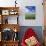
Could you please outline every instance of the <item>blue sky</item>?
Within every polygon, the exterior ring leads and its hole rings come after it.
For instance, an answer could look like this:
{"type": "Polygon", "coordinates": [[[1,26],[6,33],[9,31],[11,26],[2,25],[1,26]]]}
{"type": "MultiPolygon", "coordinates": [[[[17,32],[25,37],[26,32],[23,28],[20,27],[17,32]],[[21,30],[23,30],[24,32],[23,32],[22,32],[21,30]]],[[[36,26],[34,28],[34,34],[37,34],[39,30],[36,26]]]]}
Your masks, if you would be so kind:
{"type": "Polygon", "coordinates": [[[27,9],[31,12],[35,12],[36,11],[36,7],[34,6],[26,6],[27,9]]]}

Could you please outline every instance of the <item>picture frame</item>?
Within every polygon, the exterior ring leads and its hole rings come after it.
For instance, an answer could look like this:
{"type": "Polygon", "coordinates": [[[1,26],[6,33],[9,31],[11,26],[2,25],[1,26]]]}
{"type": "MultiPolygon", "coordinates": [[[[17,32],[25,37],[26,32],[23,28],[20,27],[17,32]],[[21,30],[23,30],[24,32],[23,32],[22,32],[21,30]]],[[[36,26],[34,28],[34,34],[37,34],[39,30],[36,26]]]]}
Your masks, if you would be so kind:
{"type": "Polygon", "coordinates": [[[10,10],[9,13],[11,15],[16,15],[17,13],[17,11],[15,10],[10,10]]]}
{"type": "Polygon", "coordinates": [[[2,10],[2,15],[9,15],[9,10],[2,10]]]}
{"type": "Polygon", "coordinates": [[[35,20],[36,18],[36,6],[26,6],[25,9],[26,7],[25,18],[26,20],[30,20],[31,19],[35,20]]]}

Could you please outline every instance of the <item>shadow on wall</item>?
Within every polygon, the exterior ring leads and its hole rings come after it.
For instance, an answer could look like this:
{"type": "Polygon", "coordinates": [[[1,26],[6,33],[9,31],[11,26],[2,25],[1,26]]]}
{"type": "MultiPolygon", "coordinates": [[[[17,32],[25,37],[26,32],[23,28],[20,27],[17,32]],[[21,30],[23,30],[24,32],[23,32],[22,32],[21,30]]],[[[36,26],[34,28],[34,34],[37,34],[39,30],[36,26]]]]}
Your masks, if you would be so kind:
{"type": "Polygon", "coordinates": [[[28,28],[31,28],[35,31],[40,42],[43,43],[43,31],[42,26],[21,26],[20,29],[21,27],[19,34],[20,43],[22,39],[24,35],[24,34],[28,28]]]}

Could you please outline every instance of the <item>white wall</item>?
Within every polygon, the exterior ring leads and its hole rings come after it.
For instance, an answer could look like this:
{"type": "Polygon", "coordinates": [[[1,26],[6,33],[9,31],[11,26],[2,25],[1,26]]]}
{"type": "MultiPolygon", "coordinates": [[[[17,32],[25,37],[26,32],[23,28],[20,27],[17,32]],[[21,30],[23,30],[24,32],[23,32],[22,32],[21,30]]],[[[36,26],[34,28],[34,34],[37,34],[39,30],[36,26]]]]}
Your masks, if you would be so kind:
{"type": "Polygon", "coordinates": [[[25,0],[25,1],[21,2],[21,8],[20,9],[21,11],[20,12],[21,14],[20,14],[20,18],[19,19],[20,20],[20,23],[19,23],[21,26],[43,26],[43,18],[45,17],[43,16],[43,6],[42,6],[42,0],[25,0]],[[25,14],[25,9],[24,9],[24,6],[28,6],[29,5],[29,6],[31,5],[32,6],[33,5],[33,6],[36,6],[36,19],[35,20],[25,20],[25,15],[24,14],[25,14]],[[20,19],[21,18],[21,19],[20,19]],[[20,23],[21,23],[21,24],[20,23]]]}
{"type": "Polygon", "coordinates": [[[0,5],[1,7],[5,7],[14,6],[15,3],[13,2],[16,0],[0,0],[0,5]]]}
{"type": "MultiPolygon", "coordinates": [[[[42,4],[43,0],[17,0],[18,5],[16,5],[20,7],[20,8],[19,12],[20,10],[19,15],[20,15],[19,18],[19,22],[20,26],[43,26],[44,23],[43,22],[44,19],[42,18],[44,18],[43,13],[43,8],[42,4]],[[25,6],[33,6],[31,5],[36,6],[36,19],[34,20],[25,20],[25,6]]],[[[15,5],[14,1],[16,0],[0,0],[0,6],[4,7],[5,5],[5,7],[14,6],[15,5]]]]}

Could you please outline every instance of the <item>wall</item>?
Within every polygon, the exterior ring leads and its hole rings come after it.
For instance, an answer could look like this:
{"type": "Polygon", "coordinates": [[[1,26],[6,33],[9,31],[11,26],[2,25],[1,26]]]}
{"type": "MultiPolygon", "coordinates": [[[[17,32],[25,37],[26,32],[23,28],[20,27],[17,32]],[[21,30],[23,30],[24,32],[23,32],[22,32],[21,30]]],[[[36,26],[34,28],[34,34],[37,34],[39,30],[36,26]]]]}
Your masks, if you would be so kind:
{"type": "Polygon", "coordinates": [[[16,0],[0,0],[0,6],[3,7],[10,7],[14,6],[15,3],[13,2],[16,0]]]}
{"type": "Polygon", "coordinates": [[[43,24],[44,17],[43,19],[44,15],[43,17],[43,11],[42,0],[37,0],[39,1],[35,0],[26,0],[22,2],[22,0],[19,2],[21,2],[21,6],[20,11],[21,9],[20,13],[21,13],[19,17],[20,17],[19,20],[20,24],[19,22],[20,26],[43,26],[44,22],[43,24]],[[25,11],[24,7],[29,5],[30,6],[36,6],[36,19],[34,20],[25,20],[25,11]],[[21,19],[20,20],[20,18],[21,18],[21,19]]]}

